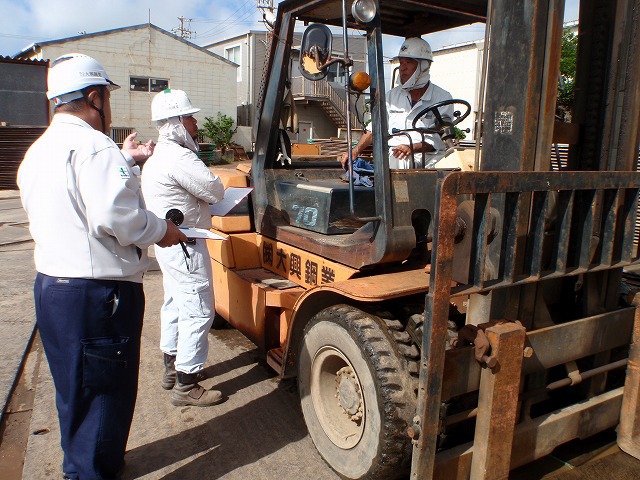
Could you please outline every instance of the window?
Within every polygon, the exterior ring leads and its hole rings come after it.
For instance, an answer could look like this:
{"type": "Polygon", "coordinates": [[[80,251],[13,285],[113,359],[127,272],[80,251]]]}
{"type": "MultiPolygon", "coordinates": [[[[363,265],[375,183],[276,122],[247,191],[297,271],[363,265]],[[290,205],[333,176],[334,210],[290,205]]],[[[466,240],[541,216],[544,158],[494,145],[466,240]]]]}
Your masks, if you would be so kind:
{"type": "Polygon", "coordinates": [[[147,78],[134,77],[130,77],[130,90],[133,91],[149,91],[149,79],[147,78]]]}
{"type": "MultiPolygon", "coordinates": [[[[225,57],[226,59],[239,65],[241,65],[241,50],[239,45],[225,49],[225,57]]],[[[238,66],[237,71],[237,81],[241,81],[242,68],[238,66]]]]}
{"type": "Polygon", "coordinates": [[[169,88],[169,82],[168,80],[160,79],[156,79],[152,78],[151,80],[150,78],[150,91],[153,92],[159,92],[169,88]]]}
{"type": "Polygon", "coordinates": [[[229,48],[225,49],[225,58],[239,65],[241,60],[240,57],[240,46],[236,46],[229,48]]]}
{"type": "Polygon", "coordinates": [[[155,92],[159,92],[168,88],[169,88],[169,80],[144,77],[130,77],[130,91],[155,92]]]}
{"type": "Polygon", "coordinates": [[[345,82],[345,74],[346,72],[343,66],[339,65],[338,63],[334,63],[334,64],[330,66],[328,72],[327,77],[327,81],[332,82],[336,82],[344,84],[345,82]]]}

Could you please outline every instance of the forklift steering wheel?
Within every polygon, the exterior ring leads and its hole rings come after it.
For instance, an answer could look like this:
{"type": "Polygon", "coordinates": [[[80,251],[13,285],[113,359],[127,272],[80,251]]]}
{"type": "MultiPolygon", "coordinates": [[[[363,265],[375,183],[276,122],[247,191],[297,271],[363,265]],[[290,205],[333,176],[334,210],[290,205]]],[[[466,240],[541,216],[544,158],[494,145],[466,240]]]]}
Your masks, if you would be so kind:
{"type": "Polygon", "coordinates": [[[414,129],[418,128],[416,125],[418,121],[425,115],[432,111],[436,119],[435,126],[428,128],[421,128],[419,129],[425,133],[440,133],[444,127],[451,127],[456,125],[463,121],[471,112],[471,107],[468,101],[460,99],[449,99],[431,105],[420,111],[413,120],[412,127],[414,129]],[[445,120],[440,113],[439,108],[448,105],[455,105],[460,104],[467,108],[466,109],[465,113],[461,115],[460,111],[454,111],[454,120],[449,119],[445,120]]]}

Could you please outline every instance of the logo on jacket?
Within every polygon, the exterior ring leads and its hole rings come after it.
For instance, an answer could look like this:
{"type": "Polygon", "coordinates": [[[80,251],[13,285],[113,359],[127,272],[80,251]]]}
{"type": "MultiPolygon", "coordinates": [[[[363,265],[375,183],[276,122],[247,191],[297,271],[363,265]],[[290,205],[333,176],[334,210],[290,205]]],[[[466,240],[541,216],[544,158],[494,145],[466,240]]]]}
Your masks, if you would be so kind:
{"type": "Polygon", "coordinates": [[[123,167],[120,167],[118,170],[119,173],[121,178],[124,179],[129,179],[130,177],[129,170],[123,167]]]}

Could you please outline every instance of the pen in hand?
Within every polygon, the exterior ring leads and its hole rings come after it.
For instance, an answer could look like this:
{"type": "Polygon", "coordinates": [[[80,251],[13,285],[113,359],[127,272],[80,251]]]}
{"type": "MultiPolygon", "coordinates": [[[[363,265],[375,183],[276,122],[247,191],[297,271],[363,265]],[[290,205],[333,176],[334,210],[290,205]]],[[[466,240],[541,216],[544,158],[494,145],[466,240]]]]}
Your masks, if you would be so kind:
{"type": "MultiPolygon", "coordinates": [[[[173,208],[167,211],[165,218],[170,221],[175,225],[179,227],[183,223],[184,219],[184,214],[178,209],[173,208]]],[[[190,256],[188,252],[184,243],[181,241],[179,242],[184,253],[187,258],[190,259],[190,256]]]]}

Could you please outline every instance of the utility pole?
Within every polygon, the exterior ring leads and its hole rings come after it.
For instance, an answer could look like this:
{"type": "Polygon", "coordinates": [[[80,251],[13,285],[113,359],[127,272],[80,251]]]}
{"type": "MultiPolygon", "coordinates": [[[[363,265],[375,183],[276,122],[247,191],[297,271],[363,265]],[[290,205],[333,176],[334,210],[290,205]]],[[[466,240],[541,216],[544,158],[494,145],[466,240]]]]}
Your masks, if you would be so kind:
{"type": "Polygon", "coordinates": [[[273,4],[273,0],[256,0],[256,5],[262,14],[263,18],[263,23],[265,23],[269,30],[273,30],[275,20],[275,16],[273,4]]]}
{"type": "Polygon", "coordinates": [[[180,22],[180,26],[172,30],[173,33],[179,36],[184,39],[192,39],[192,34],[197,33],[190,30],[190,24],[193,20],[181,16],[177,18],[180,22]],[[189,25],[185,28],[185,21],[189,25]]]}

